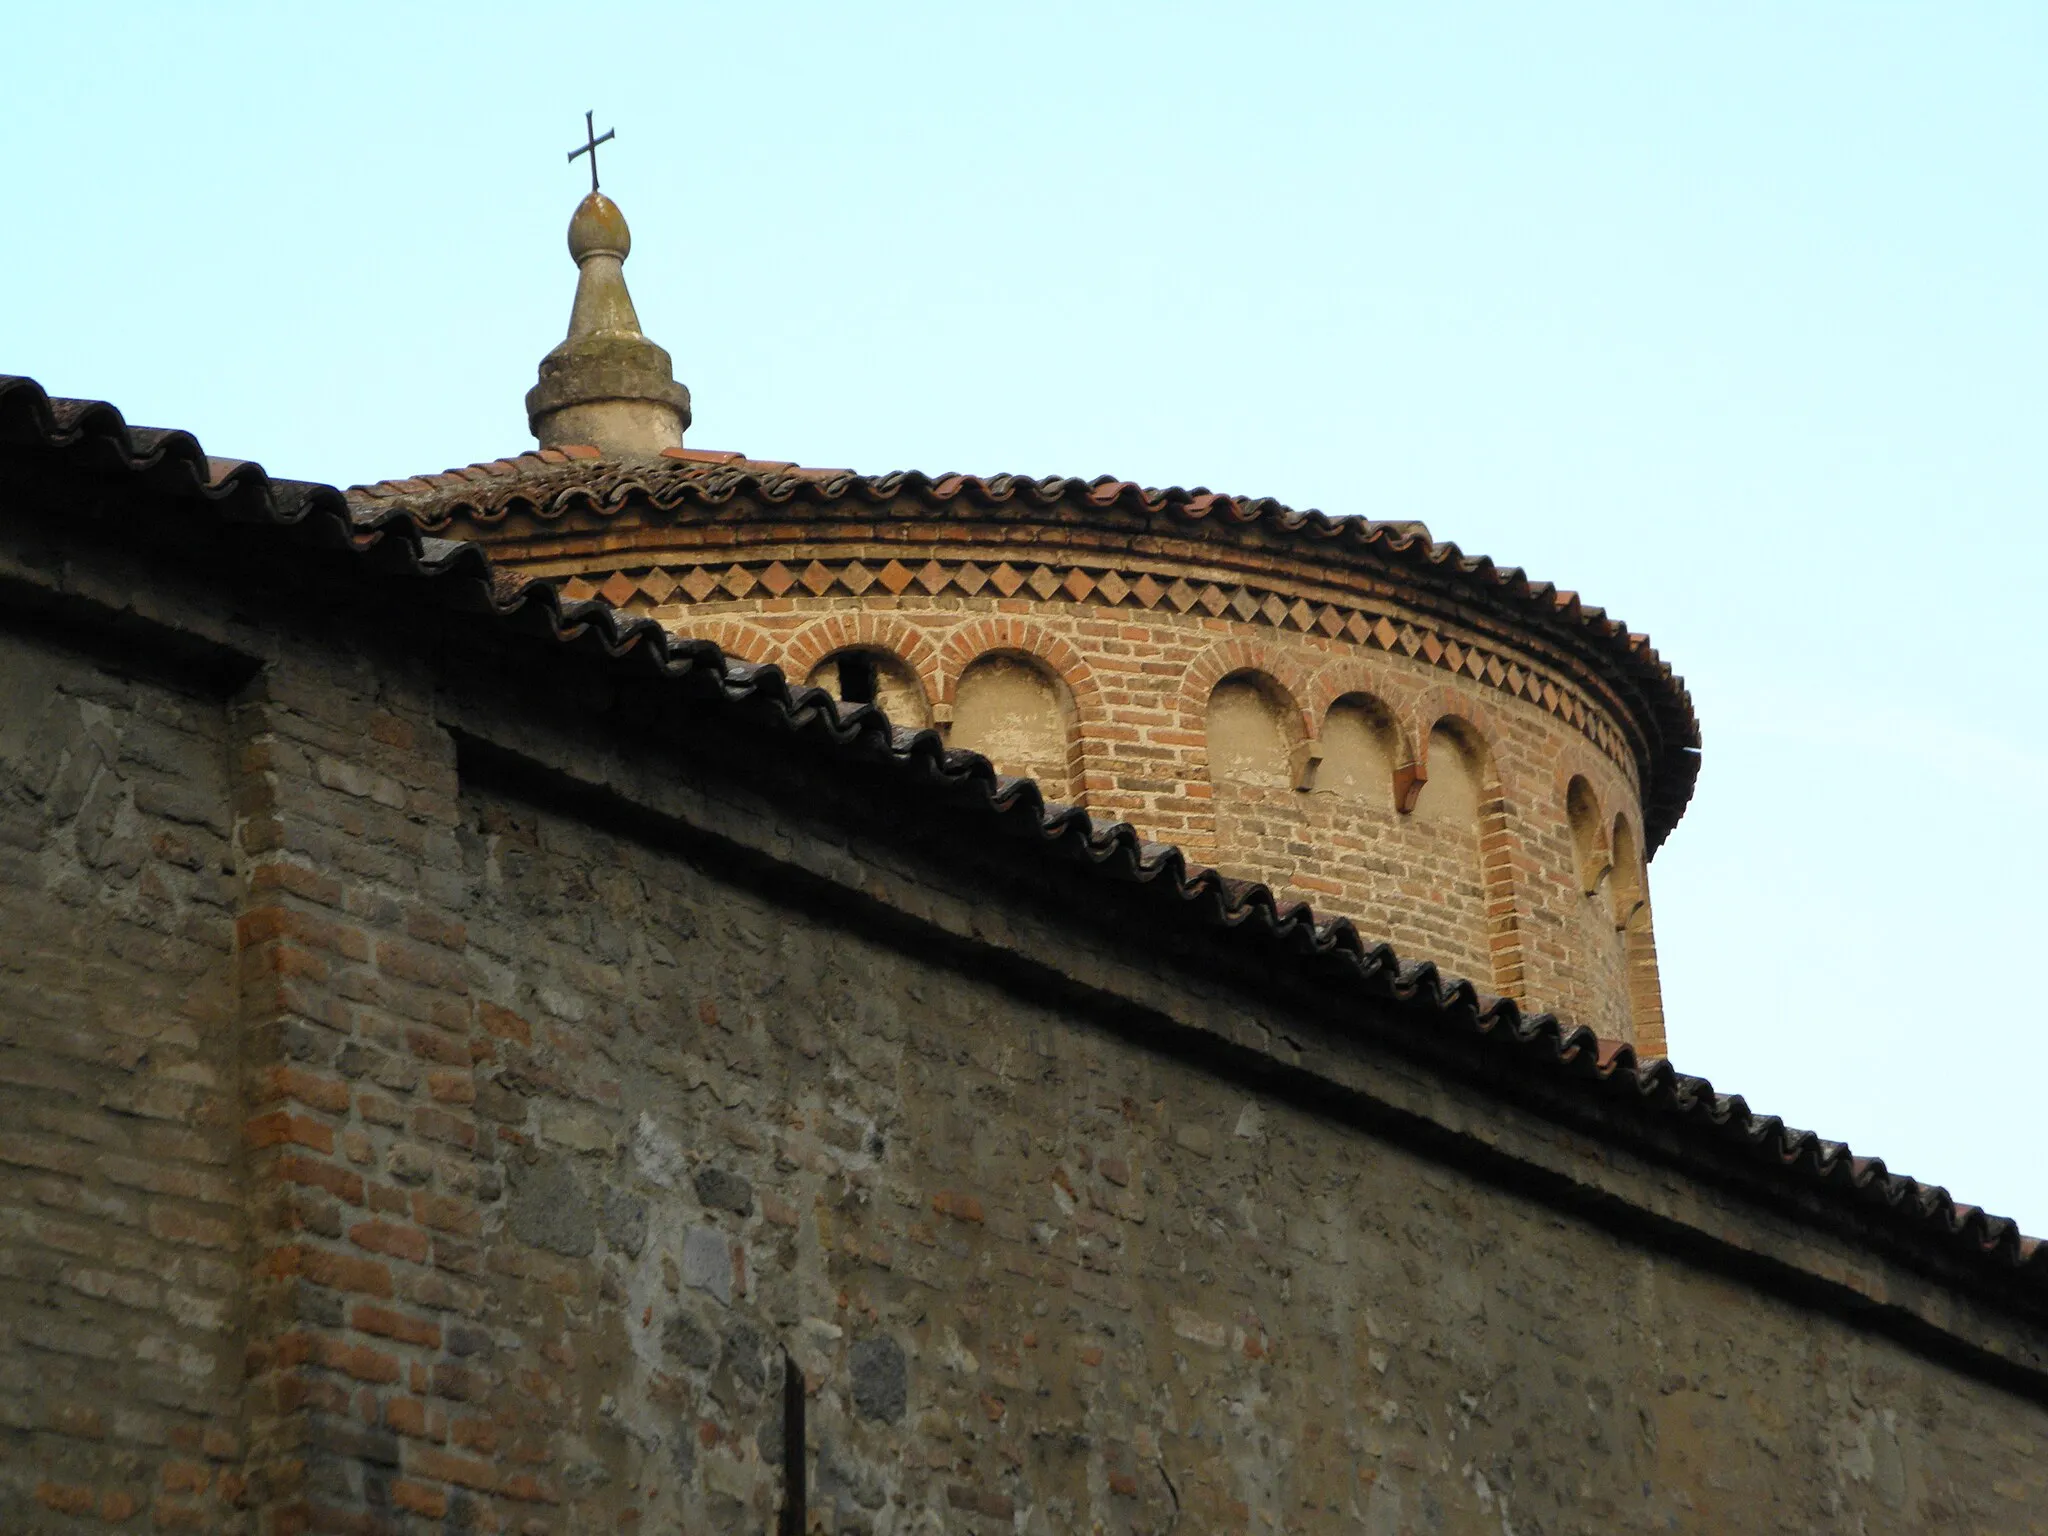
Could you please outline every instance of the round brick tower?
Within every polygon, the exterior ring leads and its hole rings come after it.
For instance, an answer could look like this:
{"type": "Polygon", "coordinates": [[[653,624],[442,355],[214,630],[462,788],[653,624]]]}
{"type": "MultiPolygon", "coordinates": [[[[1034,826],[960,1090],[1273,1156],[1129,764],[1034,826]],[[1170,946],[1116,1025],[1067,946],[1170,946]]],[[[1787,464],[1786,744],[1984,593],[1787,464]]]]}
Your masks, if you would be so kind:
{"type": "Polygon", "coordinates": [[[675,446],[648,449],[640,423],[661,383],[638,381],[608,442],[604,376],[581,399],[563,347],[551,355],[548,410],[591,427],[592,445],[562,443],[458,471],[356,489],[360,506],[405,509],[435,534],[486,541],[500,565],[643,615],[857,704],[879,704],[897,725],[936,730],[1062,799],[1358,925],[1363,933],[1518,1001],[1661,1055],[1664,1036],[1645,862],[1682,814],[1697,770],[1698,729],[1685,688],[1645,639],[1567,593],[1434,541],[1422,526],[1296,512],[1273,502],[1104,481],[858,474],[675,446]]]}

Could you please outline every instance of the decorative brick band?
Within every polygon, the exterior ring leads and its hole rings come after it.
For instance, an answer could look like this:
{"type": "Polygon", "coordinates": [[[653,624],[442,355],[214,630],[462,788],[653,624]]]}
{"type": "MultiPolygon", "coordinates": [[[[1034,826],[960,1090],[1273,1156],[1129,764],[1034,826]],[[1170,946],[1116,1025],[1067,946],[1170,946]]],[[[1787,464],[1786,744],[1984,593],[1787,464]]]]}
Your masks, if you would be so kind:
{"type": "Polygon", "coordinates": [[[1015,597],[1184,614],[1190,613],[1339,640],[1416,659],[1536,705],[1576,728],[1612,760],[1633,770],[1635,753],[1605,711],[1586,702],[1573,687],[1523,662],[1399,617],[1344,603],[1315,600],[1259,586],[1064,564],[927,560],[914,568],[894,559],[878,564],[857,559],[829,563],[815,558],[799,566],[783,561],[615,571],[599,582],[572,576],[562,584],[565,597],[602,599],[623,610],[640,613],[667,607],[767,599],[890,596],[1015,597]]]}

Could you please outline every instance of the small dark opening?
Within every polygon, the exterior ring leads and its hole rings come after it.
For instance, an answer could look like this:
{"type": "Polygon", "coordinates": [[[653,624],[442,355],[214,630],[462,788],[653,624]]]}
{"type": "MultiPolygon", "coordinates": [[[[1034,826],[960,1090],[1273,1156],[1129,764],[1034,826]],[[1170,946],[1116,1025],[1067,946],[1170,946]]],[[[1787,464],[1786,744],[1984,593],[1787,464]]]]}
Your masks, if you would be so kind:
{"type": "Polygon", "coordinates": [[[850,654],[839,657],[838,665],[840,698],[845,702],[855,704],[875,704],[877,695],[877,668],[872,657],[850,654]]]}
{"type": "Polygon", "coordinates": [[[805,1395],[803,1374],[785,1351],[783,1381],[783,1499],[777,1528],[778,1536],[804,1536],[806,1521],[805,1395]]]}

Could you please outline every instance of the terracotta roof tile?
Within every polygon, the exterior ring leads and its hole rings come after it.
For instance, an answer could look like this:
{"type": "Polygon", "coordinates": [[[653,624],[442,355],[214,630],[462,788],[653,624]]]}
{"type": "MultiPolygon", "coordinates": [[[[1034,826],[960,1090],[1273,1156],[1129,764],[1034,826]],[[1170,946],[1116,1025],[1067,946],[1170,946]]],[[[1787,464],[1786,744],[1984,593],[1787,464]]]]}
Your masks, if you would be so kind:
{"type": "Polygon", "coordinates": [[[662,450],[661,457],[687,462],[700,463],[724,463],[742,460],[744,455],[734,452],[695,449],[684,447],[670,447],[662,450]]]}
{"type": "MultiPolygon", "coordinates": [[[[87,474],[119,473],[204,515],[249,531],[266,526],[312,547],[341,547],[361,554],[364,583],[433,578],[407,591],[558,641],[594,668],[623,668],[663,681],[683,701],[783,733],[851,766],[883,767],[928,797],[932,815],[965,814],[982,828],[990,846],[1028,849],[1078,868],[1198,931],[1226,929],[1270,950],[1271,960],[1342,994],[1387,1010],[1389,1026],[1413,1027],[1418,1050],[1455,1046],[1510,1069],[1503,1082],[1540,1081],[1564,1103],[1646,1116],[1660,1154],[1710,1171],[1725,1152],[1744,1157],[1762,1182],[1808,1197],[1852,1224],[1980,1278],[1988,1294],[2048,1317],[2048,1256],[2009,1219],[1995,1217],[1812,1133],[1750,1110],[1742,1096],[1718,1094],[1711,1083],[1543,1014],[1530,1016],[1427,963],[1402,963],[1388,945],[1363,938],[1349,919],[1319,920],[1307,905],[1278,903],[1268,888],[1190,864],[1176,847],[1141,839],[1128,824],[1097,821],[1079,809],[1046,803],[1034,782],[997,775],[987,758],[946,746],[933,731],[897,728],[871,705],[845,710],[821,690],[791,685],[777,669],[734,662],[708,642],[684,639],[597,601],[567,599],[551,584],[501,571],[476,541],[437,538],[404,510],[319,485],[271,480],[258,464],[240,464],[218,479],[190,434],[130,428],[109,404],[49,398],[33,380],[0,376],[0,468],[10,453],[55,454],[87,474]]],[[[0,498],[0,515],[14,515],[21,498],[0,498]]]]}
{"type": "Polygon", "coordinates": [[[420,494],[414,481],[386,481],[350,489],[349,499],[363,512],[397,508],[437,531],[466,521],[488,526],[516,508],[547,521],[575,513],[611,517],[638,498],[665,512],[691,505],[716,512],[745,497],[777,512],[856,516],[867,507],[904,497],[943,514],[1028,517],[1066,503],[1099,515],[1228,539],[1244,528],[1302,541],[1324,558],[1349,556],[1430,571],[1459,582],[1475,598],[1583,640],[1607,659],[1624,692],[1642,701],[1641,724],[1650,739],[1644,793],[1646,845],[1654,853],[1681,817],[1697,780],[1700,731],[1685,684],[1644,637],[1569,591],[1432,538],[1421,522],[1372,520],[1296,510],[1269,498],[1242,498],[1205,489],[1155,489],[1106,476],[1091,480],[898,472],[866,476],[704,450],[669,450],[660,461],[596,460],[594,450],[566,449],[583,462],[554,466],[532,453],[518,457],[531,473],[477,487],[461,479],[420,494]]]}

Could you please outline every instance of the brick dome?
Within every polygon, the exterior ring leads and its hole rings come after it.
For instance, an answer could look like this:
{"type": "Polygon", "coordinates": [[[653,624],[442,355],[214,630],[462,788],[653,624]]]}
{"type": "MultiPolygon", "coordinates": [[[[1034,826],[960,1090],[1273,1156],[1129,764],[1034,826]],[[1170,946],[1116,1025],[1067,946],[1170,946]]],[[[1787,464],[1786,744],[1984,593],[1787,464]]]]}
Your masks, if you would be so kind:
{"type": "Polygon", "coordinates": [[[1657,1054],[1665,1047],[1644,862],[1683,813],[1697,768],[1698,730],[1685,689],[1645,640],[1575,597],[1432,540],[1422,525],[1335,518],[1206,492],[1150,491],[1125,482],[851,474],[684,448],[630,462],[572,446],[351,492],[361,509],[403,507],[433,533],[485,541],[502,566],[644,615],[855,703],[878,703],[898,725],[934,729],[1067,800],[1332,915],[1502,994],[1657,1054]]]}

